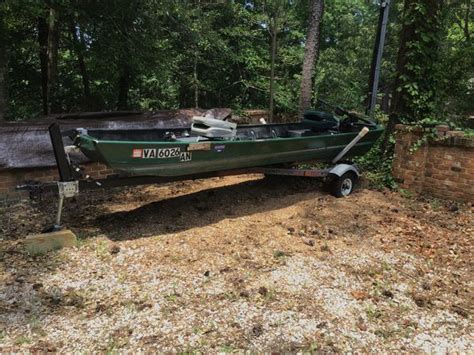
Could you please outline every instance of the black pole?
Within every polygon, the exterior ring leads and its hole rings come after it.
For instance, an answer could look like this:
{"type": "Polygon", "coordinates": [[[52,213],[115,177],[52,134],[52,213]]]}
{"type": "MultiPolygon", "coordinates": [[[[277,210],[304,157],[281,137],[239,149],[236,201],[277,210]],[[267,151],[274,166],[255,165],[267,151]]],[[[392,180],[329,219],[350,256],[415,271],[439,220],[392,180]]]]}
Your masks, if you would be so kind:
{"type": "Polygon", "coordinates": [[[71,168],[65,152],[64,145],[59,126],[57,123],[54,123],[49,126],[49,132],[55,158],[59,174],[60,181],[65,182],[74,180],[71,168]]]}
{"type": "Polygon", "coordinates": [[[376,38],[373,54],[373,56],[369,81],[368,106],[366,112],[367,114],[372,115],[375,109],[380,75],[380,70],[383,51],[384,43],[385,41],[388,18],[390,4],[390,0],[382,0],[380,4],[380,9],[377,33],[376,38]]]}

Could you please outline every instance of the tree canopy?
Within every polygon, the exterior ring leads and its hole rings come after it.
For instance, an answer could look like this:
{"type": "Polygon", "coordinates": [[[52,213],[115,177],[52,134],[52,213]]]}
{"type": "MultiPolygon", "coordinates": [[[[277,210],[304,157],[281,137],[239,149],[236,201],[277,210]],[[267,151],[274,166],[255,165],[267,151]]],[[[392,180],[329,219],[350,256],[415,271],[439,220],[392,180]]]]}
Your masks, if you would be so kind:
{"type": "MultiPolygon", "coordinates": [[[[308,1],[202,1],[64,0],[30,1],[6,0],[0,4],[0,113],[10,120],[19,120],[57,112],[126,109],[151,110],[198,106],[204,108],[228,106],[235,109],[272,107],[278,117],[295,117],[298,109],[302,68],[310,9],[308,1]]],[[[472,41],[471,0],[406,0],[393,3],[381,74],[380,101],[391,103],[398,116],[418,120],[438,116],[463,117],[473,112],[474,47],[472,41]]],[[[364,0],[326,0],[319,38],[320,48],[311,98],[321,97],[352,109],[363,111],[366,104],[369,72],[377,22],[378,4],[364,0]]],[[[388,104],[381,107],[388,111],[388,104]]]]}

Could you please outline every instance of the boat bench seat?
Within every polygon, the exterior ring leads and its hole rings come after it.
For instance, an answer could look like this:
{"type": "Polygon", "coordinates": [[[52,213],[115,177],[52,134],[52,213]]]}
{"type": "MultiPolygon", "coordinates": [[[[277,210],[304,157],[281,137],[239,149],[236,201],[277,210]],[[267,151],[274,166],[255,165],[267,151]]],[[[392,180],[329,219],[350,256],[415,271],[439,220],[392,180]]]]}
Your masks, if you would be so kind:
{"type": "Polygon", "coordinates": [[[177,142],[190,143],[195,143],[204,141],[208,141],[209,139],[205,137],[199,136],[193,136],[191,137],[181,137],[176,139],[177,142]]]}
{"type": "Polygon", "coordinates": [[[309,136],[313,136],[316,134],[310,129],[303,129],[299,130],[288,130],[288,137],[302,137],[309,136]]]}

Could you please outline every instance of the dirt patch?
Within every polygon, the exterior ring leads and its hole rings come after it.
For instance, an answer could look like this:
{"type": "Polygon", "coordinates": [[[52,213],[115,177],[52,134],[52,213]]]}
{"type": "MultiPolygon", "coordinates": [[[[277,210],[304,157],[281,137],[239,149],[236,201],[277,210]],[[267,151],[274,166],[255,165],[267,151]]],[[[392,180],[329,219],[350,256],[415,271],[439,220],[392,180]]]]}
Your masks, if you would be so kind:
{"type": "Polygon", "coordinates": [[[472,238],[474,227],[472,207],[433,200],[405,199],[394,193],[361,190],[344,199],[335,199],[322,190],[320,185],[301,179],[265,179],[258,175],[230,177],[84,194],[66,202],[64,222],[81,237],[77,247],[32,258],[18,249],[16,239],[47,224],[54,215],[54,203],[40,200],[36,205],[18,205],[1,212],[0,273],[0,351],[88,351],[141,350],[223,352],[238,350],[263,351],[341,351],[470,352],[474,350],[472,338],[472,238]]]}

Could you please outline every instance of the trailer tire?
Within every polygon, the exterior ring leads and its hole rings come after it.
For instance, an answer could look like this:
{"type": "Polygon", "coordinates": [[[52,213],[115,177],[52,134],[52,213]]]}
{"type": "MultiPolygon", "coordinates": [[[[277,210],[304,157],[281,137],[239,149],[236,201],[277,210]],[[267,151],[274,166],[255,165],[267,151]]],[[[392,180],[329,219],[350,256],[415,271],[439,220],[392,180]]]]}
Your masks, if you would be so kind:
{"type": "Polygon", "coordinates": [[[357,174],[351,171],[349,171],[340,176],[334,175],[330,186],[332,195],[339,198],[342,197],[346,197],[352,193],[357,182],[358,178],[357,174]]]}

